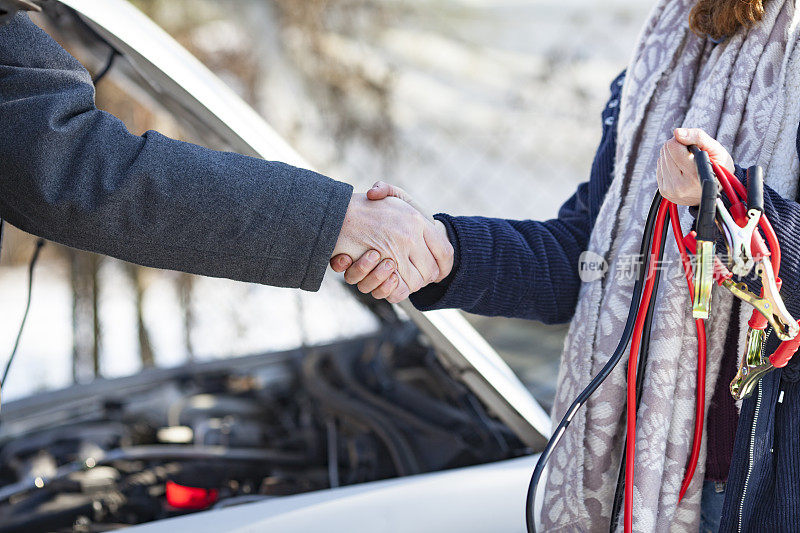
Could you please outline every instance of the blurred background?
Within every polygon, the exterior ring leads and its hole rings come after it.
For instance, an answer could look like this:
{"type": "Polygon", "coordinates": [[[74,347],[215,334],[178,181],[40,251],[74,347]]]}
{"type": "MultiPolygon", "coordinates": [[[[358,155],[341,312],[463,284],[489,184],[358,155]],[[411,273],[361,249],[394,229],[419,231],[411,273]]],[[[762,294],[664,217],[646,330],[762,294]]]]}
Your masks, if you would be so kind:
{"type": "MultiPolygon", "coordinates": [[[[134,0],[137,5],[243,97],[319,171],[365,190],[378,178],[403,186],[432,211],[514,218],[549,219],[587,176],[601,130],[600,117],[611,80],[624,68],[651,3],[631,0],[322,0],[134,0]]],[[[36,268],[31,313],[3,394],[4,401],[79,382],[131,374],[149,366],[173,366],[189,360],[206,360],[316,344],[369,331],[376,326],[373,317],[329,274],[320,293],[308,293],[149,269],[48,243],[36,268]]],[[[547,408],[551,405],[565,327],[467,315],[470,319],[547,408]]],[[[0,265],[0,365],[4,365],[13,345],[26,300],[27,270],[36,239],[7,226],[0,265]]],[[[98,86],[97,105],[119,116],[135,134],[152,128],[174,137],[192,140],[168,115],[144,106],[107,77],[98,86]]],[[[96,73],[103,65],[85,64],[96,73]]]]}

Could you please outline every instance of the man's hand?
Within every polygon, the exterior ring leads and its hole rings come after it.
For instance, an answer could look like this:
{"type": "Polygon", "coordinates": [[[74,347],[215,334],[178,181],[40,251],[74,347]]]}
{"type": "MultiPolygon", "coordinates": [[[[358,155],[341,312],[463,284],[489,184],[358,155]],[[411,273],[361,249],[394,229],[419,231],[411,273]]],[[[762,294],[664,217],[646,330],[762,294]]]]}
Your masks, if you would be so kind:
{"type": "Polygon", "coordinates": [[[352,258],[359,255],[342,254],[334,256],[331,261],[332,268],[338,272],[345,272],[345,280],[351,284],[357,284],[360,292],[371,293],[376,299],[384,298],[393,303],[401,301],[420,288],[428,283],[440,281],[449,275],[453,265],[453,249],[443,224],[427,215],[422,215],[426,212],[402,189],[382,182],[377,182],[367,193],[367,198],[372,201],[388,201],[396,198],[406,203],[427,220],[428,224],[422,234],[424,244],[435,259],[439,275],[418,286],[406,282],[402,270],[397,276],[391,259],[381,259],[382,254],[376,249],[364,254],[354,263],[352,258]]]}
{"type": "Polygon", "coordinates": [[[379,202],[372,201],[362,194],[354,194],[351,200],[339,238],[335,247],[331,266],[338,271],[346,270],[344,279],[351,284],[358,283],[361,292],[372,292],[378,297],[385,297],[394,304],[429,283],[443,278],[437,258],[446,256],[448,248],[452,257],[452,248],[446,236],[442,237],[437,226],[406,202],[398,198],[388,197],[379,202]],[[357,263],[353,264],[351,257],[361,257],[357,263]],[[372,265],[368,270],[363,270],[366,265],[372,265]],[[369,279],[363,279],[373,272],[369,279]]]}
{"type": "Polygon", "coordinates": [[[701,194],[701,186],[693,156],[686,147],[693,144],[708,152],[710,158],[730,171],[734,173],[734,162],[731,156],[723,146],[701,129],[695,128],[679,128],[674,130],[674,137],[665,143],[662,147],[657,164],[657,179],[659,190],[664,198],[676,204],[694,206],[699,205],[701,194]]]}

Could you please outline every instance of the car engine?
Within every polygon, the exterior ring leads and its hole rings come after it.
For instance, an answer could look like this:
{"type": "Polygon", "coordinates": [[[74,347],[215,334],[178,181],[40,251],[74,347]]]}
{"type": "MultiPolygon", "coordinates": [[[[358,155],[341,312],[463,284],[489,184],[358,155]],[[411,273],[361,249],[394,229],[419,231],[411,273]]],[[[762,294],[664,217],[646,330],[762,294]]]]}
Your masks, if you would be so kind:
{"type": "Polygon", "coordinates": [[[320,347],[189,364],[178,368],[146,370],[135,376],[95,382],[8,403],[0,413],[0,532],[64,531],[97,532],[203,510],[328,488],[502,460],[530,452],[509,429],[490,414],[474,394],[447,373],[428,346],[422,345],[415,328],[387,329],[379,334],[320,347]]]}

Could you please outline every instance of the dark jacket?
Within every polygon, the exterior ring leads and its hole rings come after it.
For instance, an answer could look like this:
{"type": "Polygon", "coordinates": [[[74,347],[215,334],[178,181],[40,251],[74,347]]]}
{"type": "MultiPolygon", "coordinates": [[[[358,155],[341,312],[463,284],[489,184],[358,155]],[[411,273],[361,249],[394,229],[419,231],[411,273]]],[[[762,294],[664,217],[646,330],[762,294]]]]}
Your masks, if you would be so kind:
{"type": "Polygon", "coordinates": [[[95,108],[93,84],[86,70],[24,14],[19,14],[0,31],[0,217],[26,231],[66,245],[108,255],[143,265],[279,286],[318,290],[338,236],[352,191],[351,187],[310,171],[232,153],[219,152],[168,138],[152,130],[141,136],[130,134],[119,119],[95,108]]]}
{"type": "MultiPolygon", "coordinates": [[[[477,217],[454,217],[443,214],[437,215],[447,228],[455,249],[455,266],[449,277],[412,295],[412,302],[421,310],[459,308],[479,314],[526,318],[552,323],[567,322],[574,313],[581,283],[578,273],[579,255],[585,250],[601,204],[612,180],[616,147],[616,125],[624,73],[611,84],[611,97],[602,115],[603,127],[602,139],[594,160],[589,181],[580,185],[576,193],[562,206],[556,219],[545,221],[522,221],[477,217]]],[[[786,368],[774,371],[764,379],[758,394],[743,402],[735,439],[733,457],[729,474],[721,531],[738,531],[741,515],[742,531],[800,531],[800,357],[798,353],[786,368]]],[[[800,316],[800,203],[783,198],[770,188],[765,186],[765,210],[781,242],[783,287],[781,293],[794,317],[800,316]]],[[[773,334],[766,348],[769,354],[778,346],[773,334]]],[[[744,182],[743,172],[737,168],[737,176],[744,182]]]]}

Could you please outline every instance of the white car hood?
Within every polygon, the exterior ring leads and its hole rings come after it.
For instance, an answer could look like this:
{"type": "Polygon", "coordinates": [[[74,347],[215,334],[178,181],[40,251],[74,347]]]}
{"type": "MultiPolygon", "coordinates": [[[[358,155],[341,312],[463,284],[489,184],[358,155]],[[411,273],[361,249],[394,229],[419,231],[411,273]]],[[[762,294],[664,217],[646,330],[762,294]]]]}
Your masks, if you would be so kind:
{"type": "Polygon", "coordinates": [[[204,512],[130,528],[137,533],[154,533],[168,531],[189,531],[193,533],[308,532],[320,531],[358,533],[438,533],[456,531],[460,533],[521,533],[525,532],[524,509],[528,481],[538,455],[478,466],[358,485],[274,499],[269,501],[204,512]]]}

